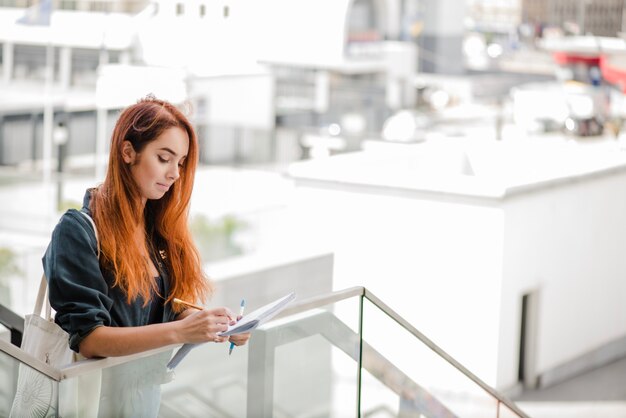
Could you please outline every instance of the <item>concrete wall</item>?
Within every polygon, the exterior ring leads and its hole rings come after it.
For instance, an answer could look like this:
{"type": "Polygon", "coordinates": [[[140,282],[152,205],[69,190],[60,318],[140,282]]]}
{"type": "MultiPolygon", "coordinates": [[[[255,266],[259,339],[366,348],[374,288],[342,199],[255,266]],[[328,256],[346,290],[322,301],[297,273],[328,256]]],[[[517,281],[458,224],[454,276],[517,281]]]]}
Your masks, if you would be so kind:
{"type": "MultiPolygon", "coordinates": [[[[335,253],[334,289],[357,285],[366,286],[417,328],[487,383],[499,389],[510,389],[518,385],[522,296],[530,293],[536,296],[531,344],[527,347],[525,383],[536,377],[546,384],[626,355],[626,311],[621,308],[626,286],[622,276],[626,269],[626,260],[620,254],[626,246],[626,194],[626,171],[623,165],[602,172],[603,159],[596,160],[591,154],[569,162],[580,169],[546,183],[535,180],[520,188],[510,187],[504,196],[480,198],[422,191],[399,182],[397,188],[368,185],[366,179],[382,182],[393,169],[368,159],[341,172],[341,167],[321,164],[319,178],[298,178],[299,204],[309,227],[301,233],[319,240],[326,239],[335,253]],[[597,165],[599,171],[591,174],[581,161],[597,165]]],[[[597,154],[610,162],[617,154],[597,154]]],[[[561,166],[567,168],[566,153],[561,166]]]]}
{"type": "Polygon", "coordinates": [[[516,384],[519,346],[521,295],[534,289],[538,292],[537,323],[535,362],[536,374],[541,375],[626,335],[626,312],[623,308],[623,299],[626,294],[626,283],[623,279],[626,263],[622,253],[626,245],[626,196],[623,192],[626,182],[626,175],[623,171],[613,175],[590,177],[552,188],[543,189],[507,200],[504,205],[505,225],[503,276],[499,356],[498,387],[505,388],[516,384]]]}
{"type": "MultiPolygon", "coordinates": [[[[333,289],[342,289],[356,285],[365,286],[436,343],[488,383],[495,384],[497,364],[497,353],[502,266],[503,213],[498,207],[473,206],[456,202],[431,201],[389,194],[381,195],[386,189],[365,186],[359,193],[352,191],[349,186],[324,189],[302,186],[297,189],[298,197],[294,199],[303,215],[299,234],[313,241],[326,242],[334,250],[335,260],[333,289]]],[[[368,322],[367,327],[376,326],[368,322]]]]}
{"type": "Polygon", "coordinates": [[[216,292],[210,303],[211,306],[227,306],[236,311],[242,298],[246,298],[248,309],[254,309],[285,295],[292,291],[296,291],[297,299],[302,300],[312,296],[323,294],[332,290],[333,256],[331,252],[323,254],[291,256],[278,259],[268,256],[247,256],[237,257],[206,265],[205,270],[214,279],[216,286],[216,292]]]}

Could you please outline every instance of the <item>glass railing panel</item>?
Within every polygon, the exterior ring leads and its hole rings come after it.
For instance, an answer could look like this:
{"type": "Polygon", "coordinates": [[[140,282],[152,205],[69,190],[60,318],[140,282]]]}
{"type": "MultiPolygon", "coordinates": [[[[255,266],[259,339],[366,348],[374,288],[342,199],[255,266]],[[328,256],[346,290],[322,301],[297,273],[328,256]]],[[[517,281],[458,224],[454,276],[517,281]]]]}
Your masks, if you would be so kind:
{"type": "MultiPolygon", "coordinates": [[[[96,370],[94,371],[86,372],[77,377],[62,380],[59,384],[59,415],[63,417],[97,417],[100,405],[101,383],[102,370],[96,370]]],[[[115,402],[116,406],[126,404],[125,395],[115,402]]]]}
{"type": "Polygon", "coordinates": [[[80,369],[69,372],[70,377],[61,380],[59,388],[59,406],[60,416],[116,417],[145,416],[155,417],[159,412],[163,390],[172,379],[174,373],[167,370],[166,365],[172,354],[172,349],[162,352],[142,357],[111,366],[106,365],[107,360],[74,366],[80,369]]]}
{"type": "Polygon", "coordinates": [[[248,358],[248,346],[236,347],[230,356],[228,354],[229,344],[206,343],[195,347],[189,353],[175,369],[171,382],[166,383],[162,387],[161,407],[159,416],[169,418],[198,416],[207,417],[246,417],[246,402],[248,358]]]}
{"type": "Polygon", "coordinates": [[[0,350],[0,417],[57,416],[58,406],[58,382],[23,363],[4,352],[0,350]]]}
{"type": "Polygon", "coordinates": [[[0,416],[8,418],[16,391],[18,371],[19,362],[4,352],[0,352],[0,416]]]}
{"type": "Polygon", "coordinates": [[[478,384],[448,362],[368,300],[364,298],[363,325],[363,368],[387,387],[381,391],[381,384],[373,384],[369,378],[364,379],[361,392],[362,406],[361,413],[366,414],[376,400],[375,408],[391,411],[399,416],[416,417],[441,417],[496,418],[498,413],[498,401],[478,384]],[[390,388],[395,395],[390,397],[390,388]]]}
{"type": "Polygon", "coordinates": [[[176,349],[164,351],[111,366],[92,364],[90,368],[74,372],[72,377],[65,379],[61,382],[60,404],[64,416],[99,416],[103,417],[124,416],[154,416],[171,418],[199,416],[206,417],[246,417],[247,347],[238,347],[228,356],[228,344],[207,343],[196,346],[188,354],[172,371],[166,367],[176,349]]]}
{"type": "Polygon", "coordinates": [[[361,380],[361,405],[360,403],[361,416],[399,417],[400,408],[400,399],[397,393],[383,383],[379,378],[381,376],[375,376],[363,369],[361,380]]]}
{"type": "Polygon", "coordinates": [[[252,353],[248,405],[248,416],[280,417],[309,416],[340,417],[357,416],[359,334],[359,298],[355,297],[280,319],[253,335],[250,346],[252,353]]]}
{"type": "MultiPolygon", "coordinates": [[[[298,416],[307,411],[312,412],[317,416],[332,416],[333,376],[331,364],[334,356],[341,358],[341,353],[328,341],[320,335],[313,335],[306,338],[278,347],[275,352],[275,364],[273,406],[271,416],[298,416]]],[[[353,381],[356,382],[356,367],[355,372],[353,381]]],[[[355,402],[350,403],[355,406],[355,402]]]]}
{"type": "Polygon", "coordinates": [[[171,418],[196,416],[225,418],[232,417],[256,417],[307,416],[344,417],[357,415],[359,330],[359,298],[355,297],[273,321],[254,332],[248,345],[234,348],[232,355],[228,355],[229,344],[208,343],[194,347],[172,372],[168,372],[166,365],[173,354],[171,350],[128,361],[118,365],[98,368],[92,362],[92,369],[86,368],[75,372],[61,383],[61,407],[63,416],[89,415],[108,416],[155,416],[171,418]]]}

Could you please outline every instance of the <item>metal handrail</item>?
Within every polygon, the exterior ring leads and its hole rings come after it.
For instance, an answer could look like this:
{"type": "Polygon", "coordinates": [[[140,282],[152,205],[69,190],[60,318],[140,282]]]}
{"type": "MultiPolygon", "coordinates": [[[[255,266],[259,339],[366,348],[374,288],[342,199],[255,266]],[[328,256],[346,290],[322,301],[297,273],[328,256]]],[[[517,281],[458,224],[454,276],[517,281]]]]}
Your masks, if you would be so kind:
{"type": "Polygon", "coordinates": [[[131,362],[175,349],[182,346],[182,344],[174,344],[141,352],[126,356],[113,357],[93,359],[84,359],[73,363],[61,369],[60,380],[68,379],[94,371],[112,367],[131,362]]]}
{"type": "Polygon", "coordinates": [[[61,381],[61,372],[60,370],[50,366],[34,357],[7,341],[0,339],[0,351],[12,357],[21,363],[23,363],[52,379],[56,381],[61,381]]]}
{"type": "MultiPolygon", "coordinates": [[[[334,303],[357,296],[367,299],[392,319],[460,372],[479,386],[497,400],[522,417],[529,417],[511,401],[488,385],[462,365],[418,330],[365,287],[354,287],[310,298],[297,302],[280,313],[277,318],[285,317],[334,303]]],[[[61,369],[53,368],[31,356],[8,342],[0,340],[0,350],[4,352],[55,380],[59,381],[80,375],[95,370],[119,365],[167,351],[180,346],[180,344],[172,345],[127,356],[101,359],[89,359],[80,361],[61,369]]]]}
{"type": "MultiPolygon", "coordinates": [[[[138,353],[126,356],[97,359],[88,359],[79,361],[61,369],[60,380],[73,377],[96,370],[115,366],[130,362],[156,354],[180,347],[181,343],[169,346],[138,353]]],[[[282,311],[277,317],[282,317],[312,309],[352,297],[357,296],[363,296],[364,287],[356,287],[309,298],[298,302],[282,311]]]]}
{"type": "Polygon", "coordinates": [[[308,298],[301,301],[297,301],[283,310],[275,318],[280,318],[303,312],[312,309],[314,309],[356,296],[364,296],[365,287],[353,287],[342,290],[332,292],[308,298]]]}
{"type": "MultiPolygon", "coordinates": [[[[96,370],[116,366],[127,363],[180,347],[183,344],[177,344],[146,351],[126,356],[113,357],[96,359],[84,359],[71,364],[66,367],[59,369],[50,366],[42,362],[15,346],[5,341],[0,340],[0,350],[21,362],[57,381],[67,379],[96,370]]],[[[361,286],[341,291],[335,292],[318,297],[313,297],[302,301],[283,311],[279,317],[284,317],[293,313],[300,312],[355,296],[360,296],[364,293],[361,286]]]]}
{"type": "Polygon", "coordinates": [[[14,312],[8,308],[1,304],[0,305],[0,323],[10,331],[11,339],[11,343],[19,347],[21,344],[24,328],[24,318],[14,312]]]}
{"type": "Polygon", "coordinates": [[[0,339],[0,351],[35,370],[58,382],[67,379],[93,371],[111,367],[130,362],[180,347],[183,344],[176,344],[125,356],[94,359],[85,359],[74,362],[63,368],[55,368],[34,357],[18,347],[4,340],[0,339]]]}
{"type": "Polygon", "coordinates": [[[355,287],[304,300],[281,312],[281,317],[303,312],[310,309],[319,307],[337,302],[355,296],[360,296],[367,299],[392,319],[460,372],[479,386],[497,400],[502,403],[522,417],[527,417],[529,416],[507,398],[485,383],[413,326],[395,311],[364,287],[355,287]]]}
{"type": "Polygon", "coordinates": [[[504,404],[509,408],[522,417],[527,417],[529,416],[507,398],[488,385],[456,360],[433,342],[387,305],[383,302],[370,291],[363,287],[364,292],[363,296],[367,299],[397,323],[427,346],[438,355],[496,399],[504,404]]]}

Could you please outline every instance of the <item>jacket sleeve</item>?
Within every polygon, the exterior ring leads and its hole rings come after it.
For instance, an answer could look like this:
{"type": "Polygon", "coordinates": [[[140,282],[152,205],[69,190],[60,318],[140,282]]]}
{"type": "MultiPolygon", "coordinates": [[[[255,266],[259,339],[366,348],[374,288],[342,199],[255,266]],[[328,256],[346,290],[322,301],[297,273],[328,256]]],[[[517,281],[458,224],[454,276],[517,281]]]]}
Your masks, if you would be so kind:
{"type": "Polygon", "coordinates": [[[114,301],[108,296],[109,288],[101,272],[97,253],[97,245],[92,226],[76,211],[67,211],[53,231],[52,238],[43,258],[43,267],[48,281],[50,304],[56,312],[55,321],[70,335],[69,344],[71,349],[78,352],[80,342],[98,326],[111,326],[110,310],[114,301]]]}

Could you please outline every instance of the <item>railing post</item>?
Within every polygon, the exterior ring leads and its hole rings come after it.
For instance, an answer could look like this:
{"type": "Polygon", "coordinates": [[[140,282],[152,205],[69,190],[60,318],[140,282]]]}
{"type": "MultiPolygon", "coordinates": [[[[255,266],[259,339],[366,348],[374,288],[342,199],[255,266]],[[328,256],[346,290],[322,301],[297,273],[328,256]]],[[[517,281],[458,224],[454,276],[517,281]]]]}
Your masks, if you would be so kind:
{"type": "Polygon", "coordinates": [[[265,330],[261,329],[257,329],[253,338],[249,339],[248,358],[248,379],[247,402],[247,417],[251,418],[262,417],[270,418],[273,416],[274,360],[275,347],[269,341],[271,338],[265,330]]]}

